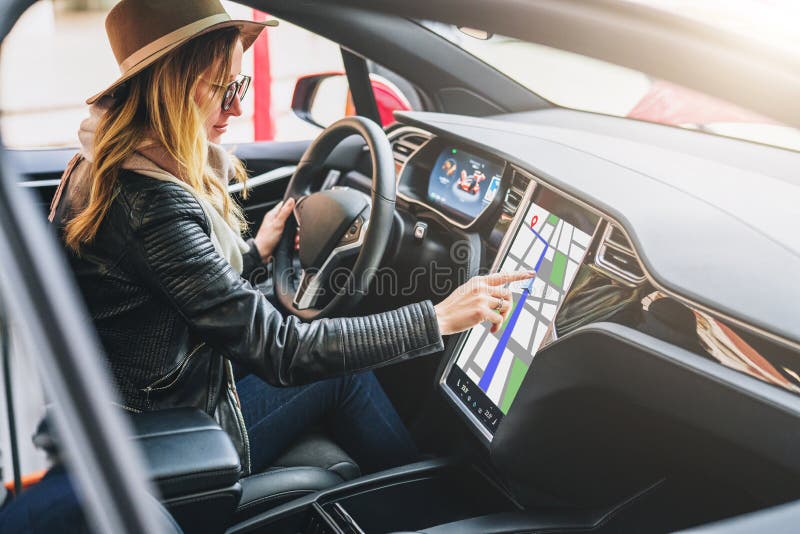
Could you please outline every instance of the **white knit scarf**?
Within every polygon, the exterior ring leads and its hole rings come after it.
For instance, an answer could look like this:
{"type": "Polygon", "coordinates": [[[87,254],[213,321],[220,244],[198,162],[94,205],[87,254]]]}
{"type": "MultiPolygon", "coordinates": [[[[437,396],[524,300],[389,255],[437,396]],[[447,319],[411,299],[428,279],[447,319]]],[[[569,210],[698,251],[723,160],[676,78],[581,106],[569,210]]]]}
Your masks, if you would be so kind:
{"type": "MultiPolygon", "coordinates": [[[[144,146],[122,163],[122,168],[156,179],[171,182],[185,189],[197,200],[210,224],[210,238],[217,253],[226,259],[237,272],[241,273],[243,265],[242,255],[249,249],[249,245],[242,239],[239,228],[234,221],[225,218],[221,205],[216,205],[205,198],[201,197],[186,183],[156,163],[151,152],[144,146]]],[[[94,160],[94,142],[96,129],[102,116],[112,103],[106,96],[89,107],[90,116],[81,123],[79,134],[82,156],[90,162],[94,160]]],[[[229,153],[220,145],[208,143],[208,171],[222,182],[226,190],[235,173],[229,153]]],[[[84,171],[88,170],[88,165],[83,165],[84,171]]]]}

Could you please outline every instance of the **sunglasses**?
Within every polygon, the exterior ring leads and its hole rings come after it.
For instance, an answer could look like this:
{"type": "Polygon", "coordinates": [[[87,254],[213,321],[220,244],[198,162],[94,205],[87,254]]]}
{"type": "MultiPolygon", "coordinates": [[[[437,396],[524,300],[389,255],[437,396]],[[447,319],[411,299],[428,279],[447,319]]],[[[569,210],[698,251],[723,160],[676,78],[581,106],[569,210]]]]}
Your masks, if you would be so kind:
{"type": "Polygon", "coordinates": [[[216,84],[211,84],[220,87],[224,87],[225,91],[224,90],[221,106],[223,111],[228,111],[233,104],[235,97],[238,95],[240,102],[244,99],[251,82],[251,77],[246,75],[240,75],[237,79],[224,86],[216,84]]]}

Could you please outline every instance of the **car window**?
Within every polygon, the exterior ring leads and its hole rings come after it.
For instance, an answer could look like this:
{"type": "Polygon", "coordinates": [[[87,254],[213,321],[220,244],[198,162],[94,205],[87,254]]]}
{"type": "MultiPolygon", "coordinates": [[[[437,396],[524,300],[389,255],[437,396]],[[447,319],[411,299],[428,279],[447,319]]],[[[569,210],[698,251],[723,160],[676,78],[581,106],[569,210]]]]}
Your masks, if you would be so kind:
{"type": "MultiPolygon", "coordinates": [[[[31,488],[37,484],[52,465],[52,459],[41,448],[34,445],[34,437],[45,412],[45,396],[36,366],[36,360],[20,343],[20,330],[25,325],[11,318],[0,293],[0,478],[2,482],[0,489],[0,530],[11,529],[21,523],[12,521],[8,524],[7,512],[13,499],[15,473],[11,442],[11,416],[10,407],[7,401],[7,386],[10,382],[19,470],[18,474],[25,488],[31,488]],[[9,381],[5,375],[5,358],[8,358],[9,381]],[[4,349],[8,349],[8,353],[2,354],[4,349]]],[[[50,481],[35,493],[40,494],[50,485],[50,481]]]]}
{"type": "MultiPolygon", "coordinates": [[[[800,130],[780,123],[772,119],[722,100],[670,82],[653,78],[641,72],[582,55],[502,35],[490,35],[486,38],[477,38],[449,24],[421,20],[424,26],[556,105],[569,108],[665,124],[748,140],[800,151],[800,130]]],[[[644,2],[656,2],[660,0],[640,0],[644,2]]]]}
{"type": "MultiPolygon", "coordinates": [[[[65,449],[56,429],[52,407],[56,401],[50,392],[46,392],[39,372],[42,361],[22,340],[30,341],[29,323],[14,315],[19,312],[20,307],[5,306],[3,291],[0,291],[0,532],[91,532],[89,522],[92,517],[85,494],[78,489],[78,478],[74,463],[65,458],[65,449]],[[13,461],[12,435],[16,444],[17,462],[13,461]],[[10,369],[8,382],[4,371],[10,369]],[[7,401],[10,390],[12,403],[7,401]]],[[[57,373],[62,367],[48,367],[47,373],[57,373]]],[[[81,453],[89,456],[88,450],[81,453]]]]}
{"type": "MultiPolygon", "coordinates": [[[[36,2],[18,21],[0,51],[0,131],[5,146],[15,148],[78,146],[77,130],[80,123],[87,115],[85,100],[118,77],[119,72],[105,33],[104,20],[115,0],[55,0],[36,2]]],[[[321,129],[299,118],[290,108],[297,78],[319,73],[344,72],[339,45],[282,19],[278,27],[268,29],[244,56],[243,73],[254,77],[248,94],[242,103],[243,115],[231,121],[224,142],[239,143],[257,141],[311,139],[321,129]]],[[[372,65],[380,98],[392,109],[418,109],[419,102],[406,82],[385,69],[372,65]]],[[[327,117],[339,118],[348,112],[347,83],[345,78],[338,88],[318,100],[317,107],[327,117]]],[[[233,18],[263,20],[267,15],[235,2],[223,1],[224,5],[233,18]]]]}
{"type": "MultiPolygon", "coordinates": [[[[22,326],[6,318],[8,322],[4,325],[0,324],[0,342],[5,334],[8,341],[13,399],[21,472],[28,474],[38,472],[49,466],[45,453],[34,446],[31,439],[35,432],[38,423],[44,414],[45,408],[45,400],[44,393],[35,364],[35,359],[20,346],[17,331],[22,326]]],[[[5,386],[6,378],[3,373],[3,366],[0,365],[0,429],[0,467],[4,484],[13,480],[13,476],[10,434],[5,386]]],[[[2,304],[0,301],[0,323],[4,322],[2,304]]]]}

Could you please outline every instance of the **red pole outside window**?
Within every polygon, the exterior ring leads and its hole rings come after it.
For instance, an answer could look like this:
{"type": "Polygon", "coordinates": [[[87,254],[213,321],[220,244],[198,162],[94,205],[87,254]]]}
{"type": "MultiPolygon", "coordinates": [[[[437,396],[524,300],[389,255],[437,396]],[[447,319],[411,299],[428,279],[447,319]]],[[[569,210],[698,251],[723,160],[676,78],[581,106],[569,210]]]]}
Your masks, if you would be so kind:
{"type": "MultiPolygon", "coordinates": [[[[264,30],[252,46],[254,61],[253,87],[254,99],[254,141],[269,141],[274,139],[275,133],[274,123],[271,111],[271,93],[272,79],[269,54],[269,30],[264,30]]],[[[253,17],[255,21],[265,21],[269,17],[266,13],[253,9],[253,17]]]]}

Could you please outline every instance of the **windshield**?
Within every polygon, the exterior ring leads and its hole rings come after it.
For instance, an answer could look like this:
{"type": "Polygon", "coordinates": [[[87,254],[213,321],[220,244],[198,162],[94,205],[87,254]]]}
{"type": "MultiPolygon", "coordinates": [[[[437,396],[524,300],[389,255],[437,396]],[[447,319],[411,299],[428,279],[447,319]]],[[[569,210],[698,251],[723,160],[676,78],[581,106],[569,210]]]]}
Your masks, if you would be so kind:
{"type": "MultiPolygon", "coordinates": [[[[427,21],[419,21],[426,27],[546,99],[558,106],[698,130],[709,133],[742,139],[800,151],[800,130],[780,123],[770,118],[728,102],[667,81],[651,77],[641,72],[578,54],[506,36],[489,34],[488,39],[476,38],[449,24],[427,21]]],[[[745,24],[746,17],[753,14],[744,7],[782,5],[781,0],[711,0],[704,2],[681,0],[630,0],[700,19],[708,18],[729,29],[753,32],[755,27],[764,27],[772,20],[763,13],[756,18],[761,26],[745,24]]],[[[795,24],[788,24],[786,18],[770,35],[770,39],[786,46],[800,47],[800,35],[795,24]]],[[[793,1],[786,9],[800,15],[800,2],[793,1]]]]}
{"type": "Polygon", "coordinates": [[[798,20],[800,16],[800,3],[796,0],[624,0],[629,3],[643,5],[740,34],[748,38],[766,42],[781,47],[797,50],[800,46],[800,31],[798,31],[798,20]]]}

